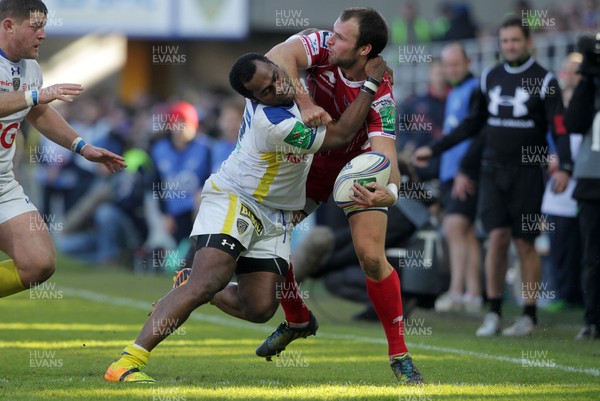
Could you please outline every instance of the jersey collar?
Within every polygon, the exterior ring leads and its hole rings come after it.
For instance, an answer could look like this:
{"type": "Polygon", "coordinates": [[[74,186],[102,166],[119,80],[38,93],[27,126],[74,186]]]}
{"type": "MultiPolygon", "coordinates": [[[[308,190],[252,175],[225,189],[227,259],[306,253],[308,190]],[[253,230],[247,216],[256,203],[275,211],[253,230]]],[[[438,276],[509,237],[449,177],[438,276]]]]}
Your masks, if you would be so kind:
{"type": "Polygon", "coordinates": [[[364,81],[351,81],[346,78],[343,73],[340,67],[337,67],[338,71],[338,73],[342,79],[345,84],[350,87],[355,88],[359,88],[363,86],[364,81]]]}
{"type": "Polygon", "coordinates": [[[504,62],[504,68],[506,72],[513,74],[518,74],[523,72],[532,66],[535,61],[534,57],[530,56],[528,60],[522,64],[518,66],[514,67],[511,67],[508,63],[504,62]]]}
{"type": "Polygon", "coordinates": [[[5,59],[9,62],[13,64],[15,64],[19,63],[20,60],[16,61],[16,62],[9,59],[6,54],[1,48],[0,51],[0,56],[5,59]]]}

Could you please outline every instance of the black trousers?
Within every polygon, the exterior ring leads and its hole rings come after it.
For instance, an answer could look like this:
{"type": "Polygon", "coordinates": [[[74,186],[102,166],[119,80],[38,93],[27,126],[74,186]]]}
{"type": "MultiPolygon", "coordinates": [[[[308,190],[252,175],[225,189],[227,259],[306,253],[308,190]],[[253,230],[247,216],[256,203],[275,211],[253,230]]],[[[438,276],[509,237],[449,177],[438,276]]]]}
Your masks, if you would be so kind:
{"type": "Polygon", "coordinates": [[[585,309],[584,318],[586,324],[591,325],[591,324],[600,325],[600,200],[582,200],[578,200],[579,212],[579,220],[583,253],[582,257],[583,277],[584,305],[585,309]]]}
{"type": "Polygon", "coordinates": [[[582,283],[581,240],[579,221],[576,217],[565,217],[552,215],[548,215],[547,221],[551,228],[548,232],[550,240],[550,279],[551,285],[557,292],[557,299],[565,301],[571,304],[580,304],[583,302],[582,295],[582,283]]]}

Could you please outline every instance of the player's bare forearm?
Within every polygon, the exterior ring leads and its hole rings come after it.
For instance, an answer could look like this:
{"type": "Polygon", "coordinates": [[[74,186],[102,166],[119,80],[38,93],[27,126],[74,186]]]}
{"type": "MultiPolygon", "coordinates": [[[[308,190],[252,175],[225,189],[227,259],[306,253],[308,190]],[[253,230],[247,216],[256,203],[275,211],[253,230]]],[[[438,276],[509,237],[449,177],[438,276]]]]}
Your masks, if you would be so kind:
{"type": "Polygon", "coordinates": [[[300,110],[305,110],[310,107],[315,105],[314,99],[313,99],[302,85],[301,82],[298,89],[295,84],[294,87],[295,95],[294,99],[300,110]]]}
{"type": "Polygon", "coordinates": [[[356,98],[343,113],[339,120],[328,124],[325,138],[320,150],[327,150],[339,147],[350,143],[356,135],[360,127],[364,124],[372,103],[374,96],[366,92],[361,90],[356,98]]]}
{"type": "Polygon", "coordinates": [[[376,152],[381,153],[387,156],[390,161],[391,165],[391,169],[390,173],[389,182],[395,184],[399,187],[401,177],[398,166],[397,157],[397,153],[395,145],[395,139],[378,136],[370,138],[371,149],[376,152]]]}
{"type": "MultiPolygon", "coordinates": [[[[52,141],[70,150],[73,142],[78,136],[77,132],[65,121],[59,113],[50,106],[44,104],[33,107],[27,116],[28,121],[42,134],[52,141]]],[[[81,150],[80,155],[90,161],[103,164],[107,168],[109,172],[117,172],[127,167],[123,157],[115,154],[105,149],[96,147],[90,144],[86,144],[81,150]]]]}
{"type": "Polygon", "coordinates": [[[295,39],[288,42],[281,43],[272,48],[265,56],[272,61],[285,71],[289,78],[296,94],[295,100],[300,108],[305,105],[314,103],[300,82],[299,69],[306,69],[308,65],[303,45],[299,39],[295,39]]]}
{"type": "Polygon", "coordinates": [[[294,90],[295,95],[294,99],[302,114],[302,118],[304,123],[312,127],[320,125],[327,124],[331,121],[331,116],[323,109],[316,105],[304,86],[301,83],[299,71],[308,68],[308,61],[304,47],[300,39],[295,39],[281,43],[272,48],[266,55],[269,59],[282,68],[287,75],[294,90]]]}
{"type": "Polygon", "coordinates": [[[0,118],[8,116],[20,111],[25,110],[28,106],[26,102],[25,96],[24,92],[20,91],[13,92],[6,92],[0,93],[0,118]]]}
{"type": "Polygon", "coordinates": [[[265,56],[268,58],[284,70],[289,77],[298,79],[299,75],[298,70],[300,69],[304,70],[308,67],[308,63],[303,45],[300,39],[296,39],[281,43],[271,49],[265,56]]]}
{"type": "Polygon", "coordinates": [[[76,132],[64,119],[57,111],[50,106],[45,104],[33,107],[27,115],[27,120],[43,135],[52,141],[68,149],[70,149],[72,142],[79,136],[76,132]]]}
{"type": "MultiPolygon", "coordinates": [[[[70,84],[57,84],[37,90],[22,92],[24,91],[6,92],[0,93],[0,118],[10,115],[23,110],[35,104],[39,107],[47,104],[55,100],[67,102],[72,102],[74,97],[79,95],[83,91],[83,87],[78,84],[70,84]],[[27,95],[29,98],[30,103],[28,106],[27,95]]],[[[31,109],[30,113],[36,108],[31,109]]]]}
{"type": "MultiPolygon", "coordinates": [[[[330,123],[327,127],[327,134],[324,142],[325,148],[334,148],[351,142],[362,124],[364,124],[370,109],[378,88],[374,89],[366,87],[366,82],[355,99],[344,112],[337,123],[330,123]]],[[[365,68],[365,72],[367,76],[381,82],[387,67],[387,65],[381,56],[377,56],[366,63],[365,68]]]]}
{"type": "Polygon", "coordinates": [[[400,185],[401,179],[401,175],[398,167],[397,154],[395,150],[395,148],[390,154],[386,154],[390,160],[391,164],[390,178],[389,179],[388,183],[392,183],[399,187],[400,185]]]}

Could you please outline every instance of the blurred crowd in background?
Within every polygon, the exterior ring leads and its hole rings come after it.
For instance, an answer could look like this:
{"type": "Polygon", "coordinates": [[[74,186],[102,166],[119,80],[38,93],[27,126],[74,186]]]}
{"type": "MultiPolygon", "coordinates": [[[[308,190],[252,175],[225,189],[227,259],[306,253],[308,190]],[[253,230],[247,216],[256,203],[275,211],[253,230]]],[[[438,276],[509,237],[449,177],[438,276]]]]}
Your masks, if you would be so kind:
{"type": "MultiPolygon", "coordinates": [[[[150,94],[140,95],[133,104],[125,105],[112,93],[93,91],[70,104],[53,104],[86,141],[124,155],[129,168],[121,174],[110,174],[103,166],[90,163],[40,136],[27,124],[22,125],[25,140],[21,142],[20,162],[16,170],[18,178],[28,189],[54,237],[58,250],[64,255],[87,262],[92,266],[125,266],[137,271],[174,271],[190,265],[193,246],[188,239],[199,204],[201,186],[235,147],[245,101],[227,88],[194,92],[192,96],[159,99],[150,94]]],[[[439,162],[433,161],[428,169],[416,169],[410,166],[410,155],[414,149],[442,136],[446,96],[451,88],[440,62],[434,59],[428,66],[428,90],[423,93],[412,93],[404,99],[397,99],[399,123],[408,116],[424,116],[417,124],[400,124],[397,141],[405,194],[417,192],[412,205],[399,206],[390,217],[388,236],[389,248],[425,247],[423,238],[415,240],[417,232],[438,231],[443,209],[439,205],[439,162]]],[[[467,4],[443,2],[439,7],[439,18],[431,22],[420,17],[417,2],[404,2],[397,16],[388,17],[392,44],[399,44],[462,40],[495,33],[495,27],[483,27],[473,20],[467,4]]],[[[360,269],[352,248],[343,248],[350,240],[341,233],[348,228],[343,214],[330,204],[318,213],[316,225],[332,227],[338,238],[333,238],[331,231],[315,235],[317,239],[329,238],[331,245],[324,250],[322,259],[312,263],[316,269],[305,271],[295,266],[300,280],[339,272],[329,280],[337,284],[330,289],[343,297],[368,304],[368,299],[351,287],[365,280],[361,277],[345,286],[339,284],[350,277],[360,269]]],[[[545,258],[544,279],[558,294],[549,307],[561,308],[580,305],[582,300],[575,252],[566,258],[553,255],[549,243],[559,243],[567,237],[576,242],[578,230],[574,223],[566,230],[545,233],[538,242],[538,250],[545,258]]],[[[556,4],[557,30],[588,31],[598,28],[600,10],[594,0],[556,4]]],[[[566,102],[577,81],[577,55],[570,55],[558,75],[566,102]]],[[[424,303],[432,306],[436,296],[447,288],[448,276],[447,262],[440,251],[434,258],[434,270],[441,278],[439,286],[430,287],[424,303]]],[[[368,308],[356,317],[374,321],[377,317],[368,308]]],[[[515,13],[531,8],[525,0],[514,4],[515,13]]],[[[403,258],[396,258],[395,266],[401,268],[403,258]]],[[[574,219],[570,212],[564,217],[574,219]]],[[[424,301],[417,297],[415,303],[424,301]]]]}
{"type": "MultiPolygon", "coordinates": [[[[396,45],[411,43],[427,43],[433,41],[449,41],[471,39],[478,37],[496,35],[496,27],[483,25],[474,19],[472,12],[468,4],[458,1],[442,1],[437,8],[437,15],[432,21],[421,16],[418,1],[408,1],[400,4],[398,15],[392,18],[390,22],[391,36],[391,42],[396,45]]],[[[552,29],[555,33],[562,31],[586,31],[595,33],[600,16],[600,10],[596,0],[586,0],[582,2],[560,2],[556,4],[548,4],[545,10],[548,16],[554,16],[558,17],[552,24],[552,29]]],[[[513,13],[518,16],[530,16],[530,26],[533,32],[547,30],[548,26],[543,26],[531,11],[536,9],[529,0],[518,0],[513,2],[513,13]]]]}
{"type": "Polygon", "coordinates": [[[21,157],[20,180],[31,184],[38,207],[55,238],[59,250],[66,254],[97,265],[131,264],[132,254],[143,249],[176,249],[180,246],[187,251],[187,240],[199,203],[200,189],[210,174],[217,169],[235,147],[245,101],[228,93],[202,92],[193,102],[174,99],[160,101],[149,96],[141,96],[132,107],[121,104],[114,95],[106,93],[95,96],[82,96],[72,103],[56,105],[64,117],[85,140],[125,156],[129,168],[122,174],[109,174],[104,166],[91,163],[56,145],[25,126],[26,144],[21,157]]]}

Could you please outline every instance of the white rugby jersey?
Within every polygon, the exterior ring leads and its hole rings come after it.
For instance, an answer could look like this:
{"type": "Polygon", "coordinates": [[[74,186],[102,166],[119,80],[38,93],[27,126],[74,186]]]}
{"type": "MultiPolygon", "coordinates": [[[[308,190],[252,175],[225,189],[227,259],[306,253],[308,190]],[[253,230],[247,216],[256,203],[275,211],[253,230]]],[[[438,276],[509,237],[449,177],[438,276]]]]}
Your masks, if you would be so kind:
{"type": "MultiPolygon", "coordinates": [[[[39,90],[42,86],[42,76],[41,69],[36,60],[30,59],[22,59],[15,63],[7,59],[4,53],[0,49],[0,92],[25,91],[35,89],[39,90]]],[[[0,118],[0,176],[12,170],[13,166],[12,162],[15,152],[16,147],[15,142],[15,137],[22,121],[28,113],[31,108],[27,108],[11,115],[0,118]]]]}
{"type": "Polygon", "coordinates": [[[272,208],[287,210],[298,210],[304,207],[306,194],[306,181],[313,155],[322,146],[327,126],[311,128],[302,123],[300,112],[296,105],[272,107],[262,105],[247,99],[244,115],[238,136],[236,148],[224,162],[216,174],[217,178],[241,193],[250,196],[260,203],[272,208]]]}

